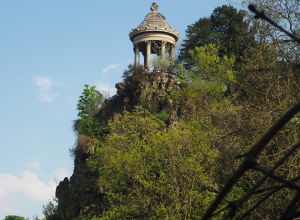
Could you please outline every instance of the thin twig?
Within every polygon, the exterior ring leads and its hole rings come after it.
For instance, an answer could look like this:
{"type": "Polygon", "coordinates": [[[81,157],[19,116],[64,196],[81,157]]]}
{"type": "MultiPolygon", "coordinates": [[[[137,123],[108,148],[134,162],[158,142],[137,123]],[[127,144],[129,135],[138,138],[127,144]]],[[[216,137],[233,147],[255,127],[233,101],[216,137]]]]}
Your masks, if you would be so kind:
{"type": "Polygon", "coordinates": [[[202,219],[205,220],[209,219],[213,214],[213,213],[219,206],[228,193],[230,192],[233,186],[237,183],[240,178],[245,172],[246,170],[250,169],[255,161],[255,159],[257,156],[262,150],[270,141],[283,126],[289,122],[292,117],[300,111],[300,102],[299,102],[292,107],[275,123],[273,125],[261,138],[251,149],[248,153],[245,159],[234,174],[233,174],[224,187],[222,191],[218,194],[216,198],[209,208],[207,210],[202,219]]]}

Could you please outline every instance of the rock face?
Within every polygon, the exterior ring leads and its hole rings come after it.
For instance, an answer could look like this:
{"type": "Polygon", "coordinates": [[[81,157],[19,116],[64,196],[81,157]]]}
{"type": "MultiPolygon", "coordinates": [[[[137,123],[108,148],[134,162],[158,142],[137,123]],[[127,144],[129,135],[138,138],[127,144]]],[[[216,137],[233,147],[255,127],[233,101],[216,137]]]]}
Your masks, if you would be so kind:
{"type": "Polygon", "coordinates": [[[97,116],[101,123],[105,125],[108,120],[112,119],[114,114],[121,113],[125,110],[130,112],[135,106],[140,105],[149,110],[153,113],[158,113],[163,111],[169,115],[168,120],[169,125],[176,123],[177,119],[177,114],[178,108],[175,103],[171,100],[170,95],[172,89],[177,89],[181,86],[175,75],[167,72],[156,71],[149,74],[144,68],[140,66],[141,67],[135,67],[126,73],[125,74],[124,81],[116,84],[117,94],[107,101],[105,108],[101,109],[97,116]]]}
{"type": "Polygon", "coordinates": [[[59,220],[79,219],[78,217],[82,215],[85,216],[95,215],[101,213],[105,208],[105,204],[102,192],[97,189],[97,174],[91,171],[87,164],[87,159],[89,155],[76,155],[75,158],[73,175],[68,179],[67,177],[62,181],[59,184],[56,189],[56,197],[58,201],[58,210],[59,220]]]}
{"type": "MultiPolygon", "coordinates": [[[[113,118],[116,113],[122,113],[124,110],[129,111],[133,110],[136,105],[141,105],[162,119],[169,125],[176,126],[178,115],[178,110],[176,104],[170,98],[170,93],[172,89],[181,87],[177,81],[175,76],[169,73],[163,72],[154,72],[150,74],[142,67],[134,68],[125,73],[123,82],[116,84],[117,94],[106,101],[105,105],[95,117],[98,119],[100,124],[104,126],[113,118]]],[[[92,172],[87,163],[87,159],[93,154],[96,144],[94,139],[78,134],[77,149],[81,149],[75,153],[73,174],[70,179],[66,178],[60,182],[56,189],[56,195],[58,202],[58,211],[60,220],[78,219],[82,215],[86,216],[99,215],[105,208],[105,200],[104,193],[97,186],[97,178],[100,174],[92,172]]]]}
{"type": "Polygon", "coordinates": [[[156,109],[152,109],[153,110],[159,113],[160,112],[164,112],[168,114],[167,123],[169,125],[174,125],[176,124],[178,119],[178,115],[177,113],[178,109],[175,103],[169,97],[171,90],[174,89],[179,88],[180,85],[176,78],[173,74],[162,72],[156,72],[151,75],[150,74],[150,78],[148,86],[145,91],[150,91],[145,95],[146,103],[145,101],[145,106],[146,108],[151,110],[155,104],[156,105],[156,109]]]}

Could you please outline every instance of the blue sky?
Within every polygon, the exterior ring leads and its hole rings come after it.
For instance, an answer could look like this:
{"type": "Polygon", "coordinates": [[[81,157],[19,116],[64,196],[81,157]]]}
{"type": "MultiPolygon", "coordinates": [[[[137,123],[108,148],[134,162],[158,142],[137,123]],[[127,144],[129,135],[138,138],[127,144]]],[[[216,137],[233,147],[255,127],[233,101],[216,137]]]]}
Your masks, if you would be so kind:
{"type": "MultiPolygon", "coordinates": [[[[35,215],[41,216],[42,206],[54,197],[55,187],[58,181],[72,173],[73,163],[69,150],[74,145],[76,137],[72,129],[73,122],[76,118],[76,102],[82,91],[84,84],[96,85],[99,90],[114,93],[114,84],[120,81],[123,71],[133,60],[132,46],[128,36],[129,32],[141,22],[148,11],[152,1],[146,0],[112,0],[108,1],[90,0],[0,0],[0,132],[0,219],[9,214],[16,214],[31,217],[35,215]]],[[[189,0],[181,1],[159,0],[160,10],[167,18],[170,24],[180,32],[182,41],[187,25],[192,24],[201,17],[209,16],[213,9],[224,4],[228,4],[228,0],[189,0]]],[[[239,7],[239,0],[231,1],[235,7],[239,7]]]]}

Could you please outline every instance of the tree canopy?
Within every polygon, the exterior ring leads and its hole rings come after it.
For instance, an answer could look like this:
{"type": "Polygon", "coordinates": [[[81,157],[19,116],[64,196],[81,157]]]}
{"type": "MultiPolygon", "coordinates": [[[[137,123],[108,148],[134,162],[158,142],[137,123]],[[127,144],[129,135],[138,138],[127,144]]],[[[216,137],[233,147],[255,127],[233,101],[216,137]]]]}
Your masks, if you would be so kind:
{"type": "Polygon", "coordinates": [[[93,86],[85,85],[82,93],[80,97],[79,98],[77,105],[78,115],[79,118],[75,121],[75,123],[74,127],[80,134],[90,136],[98,136],[101,134],[101,130],[99,121],[95,118],[96,113],[98,112],[104,103],[105,99],[103,95],[98,91],[97,91],[95,86],[93,86]]]}
{"type": "Polygon", "coordinates": [[[221,56],[226,55],[230,56],[234,56],[238,62],[242,62],[242,57],[248,53],[250,49],[255,45],[254,33],[252,33],[250,28],[249,23],[246,19],[246,12],[242,10],[238,10],[231,6],[223,5],[223,6],[215,8],[212,14],[207,18],[201,18],[193,24],[188,26],[186,32],[186,39],[184,39],[181,50],[180,49],[179,59],[189,65],[193,65],[191,57],[189,53],[190,50],[198,46],[203,46],[211,43],[219,46],[219,55],[221,56]]]}
{"type": "Polygon", "coordinates": [[[195,218],[199,218],[215,194],[217,186],[214,181],[214,172],[216,159],[218,155],[217,151],[207,144],[207,134],[198,131],[188,126],[183,127],[179,129],[171,128],[166,128],[165,124],[146,110],[138,106],[132,113],[127,112],[123,115],[118,115],[110,122],[108,126],[110,133],[100,145],[97,149],[96,155],[91,161],[91,165],[101,173],[98,181],[100,189],[106,192],[108,208],[100,219],[113,219],[118,218],[141,219],[147,219],[151,218],[164,219],[169,218],[174,219],[195,218]]]}

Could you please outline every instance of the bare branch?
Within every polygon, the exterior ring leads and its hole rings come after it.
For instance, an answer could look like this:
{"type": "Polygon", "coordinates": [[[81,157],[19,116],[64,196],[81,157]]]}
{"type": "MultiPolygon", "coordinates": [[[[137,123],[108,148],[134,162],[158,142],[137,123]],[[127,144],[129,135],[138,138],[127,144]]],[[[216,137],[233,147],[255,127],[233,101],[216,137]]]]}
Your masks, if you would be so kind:
{"type": "Polygon", "coordinates": [[[300,38],[293,34],[289,32],[279,25],[266,15],[264,11],[258,11],[258,9],[253,5],[249,5],[248,7],[250,11],[254,13],[256,19],[262,19],[268,22],[272,25],[279,29],[279,30],[283,32],[291,38],[296,42],[300,44],[300,38]]]}

